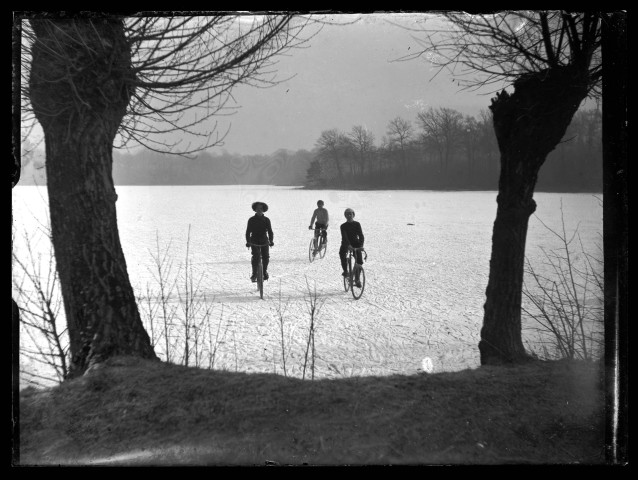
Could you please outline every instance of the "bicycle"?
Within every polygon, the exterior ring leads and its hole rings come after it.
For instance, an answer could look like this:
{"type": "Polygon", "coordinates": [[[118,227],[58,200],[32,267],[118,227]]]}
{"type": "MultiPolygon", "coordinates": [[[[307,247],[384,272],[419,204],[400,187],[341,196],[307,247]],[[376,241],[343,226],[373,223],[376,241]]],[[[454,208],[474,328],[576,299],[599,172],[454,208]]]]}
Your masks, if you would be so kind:
{"type": "Polygon", "coordinates": [[[263,299],[263,289],[264,275],[262,254],[261,247],[268,246],[268,244],[256,244],[248,242],[248,245],[255,247],[258,247],[259,256],[256,275],[256,280],[257,286],[261,299],[263,299]]]}
{"type": "Polygon", "coordinates": [[[362,264],[356,263],[356,252],[361,251],[364,256],[363,261],[367,260],[367,253],[363,247],[353,248],[355,247],[348,247],[347,262],[348,275],[343,277],[344,289],[346,292],[350,291],[356,301],[361,297],[365,287],[365,272],[362,264]],[[354,266],[353,265],[353,257],[355,257],[354,266]]]}
{"type": "MultiPolygon", "coordinates": [[[[317,240],[317,248],[315,249],[314,245],[315,239],[313,233],[313,238],[311,238],[309,246],[309,261],[312,263],[317,256],[321,259],[325,257],[327,246],[327,239],[326,241],[327,230],[324,228],[319,228],[319,234],[317,240]]],[[[311,226],[309,229],[315,230],[311,226]]]]}

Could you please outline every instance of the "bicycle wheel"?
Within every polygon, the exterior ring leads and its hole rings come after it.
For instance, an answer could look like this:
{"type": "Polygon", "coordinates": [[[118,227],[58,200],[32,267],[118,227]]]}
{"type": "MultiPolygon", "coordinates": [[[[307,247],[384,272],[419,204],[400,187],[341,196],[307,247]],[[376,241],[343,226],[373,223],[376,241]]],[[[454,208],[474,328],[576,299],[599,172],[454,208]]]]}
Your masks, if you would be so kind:
{"type": "Polygon", "coordinates": [[[348,274],[347,276],[343,276],[343,280],[344,288],[345,292],[348,292],[350,288],[351,278],[351,260],[352,259],[348,258],[348,274]]]}
{"type": "Polygon", "coordinates": [[[351,290],[353,296],[355,300],[358,300],[361,296],[364,290],[365,286],[365,272],[362,266],[357,264],[355,267],[351,276],[352,283],[351,290]],[[357,286],[355,281],[357,272],[358,272],[359,276],[360,287],[357,286]]]}
{"type": "Polygon", "coordinates": [[[263,265],[261,257],[258,264],[257,277],[257,283],[260,296],[261,299],[263,299],[263,284],[264,280],[263,275],[263,265]]]}
{"type": "Polygon", "coordinates": [[[309,261],[312,262],[313,262],[315,258],[314,251],[314,239],[312,239],[310,240],[309,249],[309,261]]]}
{"type": "Polygon", "coordinates": [[[327,244],[323,238],[324,237],[320,237],[319,240],[320,244],[319,245],[319,250],[318,254],[321,259],[322,259],[325,257],[327,246],[327,244]]]}

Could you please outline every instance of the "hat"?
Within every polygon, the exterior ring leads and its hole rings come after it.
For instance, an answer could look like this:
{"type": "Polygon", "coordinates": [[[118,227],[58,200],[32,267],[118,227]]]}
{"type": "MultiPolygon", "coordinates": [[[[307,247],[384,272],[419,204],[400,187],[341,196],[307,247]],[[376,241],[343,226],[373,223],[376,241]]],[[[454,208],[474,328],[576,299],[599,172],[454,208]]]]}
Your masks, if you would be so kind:
{"type": "Polygon", "coordinates": [[[261,204],[262,206],[262,211],[265,212],[268,210],[268,206],[266,203],[257,201],[252,204],[252,207],[253,211],[256,211],[256,208],[258,204],[261,204]]]}

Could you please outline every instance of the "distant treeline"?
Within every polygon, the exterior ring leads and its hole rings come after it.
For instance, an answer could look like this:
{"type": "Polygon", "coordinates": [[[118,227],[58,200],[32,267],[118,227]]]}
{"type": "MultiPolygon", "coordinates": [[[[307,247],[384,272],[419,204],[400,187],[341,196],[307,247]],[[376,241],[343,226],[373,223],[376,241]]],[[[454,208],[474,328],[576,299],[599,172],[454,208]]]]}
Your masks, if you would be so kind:
{"type": "MultiPolygon", "coordinates": [[[[489,110],[482,111],[478,119],[447,108],[430,109],[419,113],[414,123],[398,117],[388,123],[387,132],[379,146],[375,145],[373,134],[360,126],[356,126],[348,133],[335,129],[323,131],[317,141],[313,160],[308,171],[306,185],[315,188],[366,188],[463,189],[498,190],[500,155],[489,110]]],[[[536,191],[577,192],[581,191],[602,192],[602,121],[600,109],[577,111],[561,143],[549,155],[539,174],[536,191]]]]}
{"type": "Polygon", "coordinates": [[[146,150],[134,155],[123,155],[115,153],[113,173],[115,184],[124,185],[216,185],[259,184],[297,186],[304,184],[309,164],[313,158],[312,153],[302,150],[293,153],[285,150],[280,150],[271,155],[262,155],[242,156],[225,152],[215,155],[203,151],[194,160],[172,155],[160,154],[146,150]]]}
{"type": "MultiPolygon", "coordinates": [[[[388,123],[387,132],[378,147],[372,134],[361,126],[355,126],[348,134],[335,129],[323,131],[312,150],[279,150],[269,155],[241,155],[224,152],[213,154],[202,151],[194,160],[145,150],[132,155],[114,152],[113,178],[116,185],[206,185],[259,184],[341,189],[464,189],[497,190],[500,164],[500,157],[489,110],[483,111],[478,119],[447,108],[431,109],[418,113],[415,123],[397,117],[388,123]]],[[[602,192],[602,120],[600,110],[581,110],[576,113],[563,140],[549,156],[540,172],[536,191],[577,192],[581,191],[602,192]]],[[[45,184],[44,159],[39,155],[23,155],[21,185],[45,184]]]]}
{"type": "MultiPolygon", "coordinates": [[[[243,156],[224,152],[214,155],[203,151],[195,158],[191,159],[169,154],[162,154],[148,150],[144,150],[134,154],[124,154],[114,150],[113,159],[113,177],[115,185],[209,185],[258,184],[296,186],[304,185],[309,165],[314,157],[312,153],[305,150],[294,152],[280,150],[270,155],[261,155],[243,156]]],[[[42,152],[33,152],[22,157],[22,170],[19,185],[46,185],[46,177],[42,152]]]]}

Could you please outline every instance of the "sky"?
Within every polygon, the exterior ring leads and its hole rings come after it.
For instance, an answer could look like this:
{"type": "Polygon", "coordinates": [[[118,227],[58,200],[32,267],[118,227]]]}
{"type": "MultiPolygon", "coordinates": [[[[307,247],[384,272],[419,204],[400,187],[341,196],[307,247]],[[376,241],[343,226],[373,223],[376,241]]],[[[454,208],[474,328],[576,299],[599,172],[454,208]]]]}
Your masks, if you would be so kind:
{"type": "MultiPolygon", "coordinates": [[[[415,27],[417,19],[423,20],[425,14],[414,13],[410,14],[383,13],[374,14],[331,15],[323,18],[339,25],[327,25],[302,48],[297,48],[278,58],[276,66],[277,78],[285,81],[267,89],[243,85],[235,87],[232,93],[238,109],[231,115],[217,116],[217,131],[220,135],[228,131],[221,145],[208,150],[211,154],[226,152],[244,155],[270,154],[280,149],[295,151],[302,149],[311,150],[324,130],[337,129],[347,134],[356,126],[362,126],[372,132],[377,146],[381,144],[390,121],[397,117],[414,122],[419,111],[429,108],[452,108],[466,115],[478,116],[481,110],[488,108],[493,89],[481,93],[464,91],[452,82],[452,78],[425,57],[407,61],[396,60],[422,48],[413,37],[417,34],[395,24],[415,27]]],[[[169,143],[184,140],[184,135],[177,133],[165,140],[169,143]]],[[[35,145],[42,132],[37,127],[38,134],[31,139],[35,145]]]]}
{"type": "MultiPolygon", "coordinates": [[[[389,23],[399,21],[397,14],[365,14],[347,16],[351,19],[360,18],[356,24],[332,26],[328,25],[310,41],[309,48],[293,50],[289,56],[280,58],[277,67],[280,78],[295,77],[267,90],[241,86],[232,92],[240,107],[235,115],[219,119],[219,129],[224,130],[230,124],[231,129],[225,139],[223,148],[229,152],[243,154],[269,154],[281,148],[291,150],[312,149],[323,131],[335,128],[348,133],[356,125],[364,126],[375,135],[375,144],[379,145],[390,121],[398,116],[413,122],[420,109],[447,107],[455,109],[464,114],[476,116],[490,104],[490,96],[460,90],[444,72],[434,75],[440,70],[425,58],[400,62],[392,61],[421,48],[413,37],[415,33],[389,23]]],[[[403,14],[400,21],[408,25],[413,24],[416,14],[408,15],[403,14]]],[[[344,15],[334,19],[344,23],[344,15]]]]}

